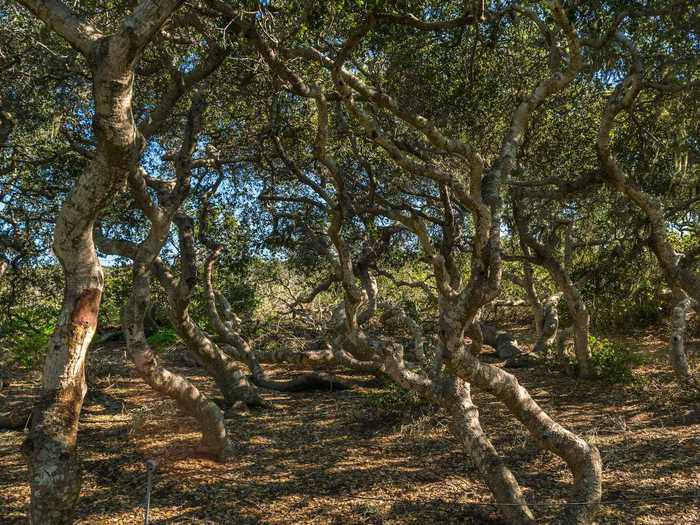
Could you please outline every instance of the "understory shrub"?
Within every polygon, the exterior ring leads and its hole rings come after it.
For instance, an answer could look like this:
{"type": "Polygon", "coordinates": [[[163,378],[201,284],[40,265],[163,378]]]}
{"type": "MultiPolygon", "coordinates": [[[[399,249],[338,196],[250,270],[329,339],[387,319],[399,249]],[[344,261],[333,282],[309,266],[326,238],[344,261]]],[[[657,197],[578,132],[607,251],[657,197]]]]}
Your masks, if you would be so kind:
{"type": "Polygon", "coordinates": [[[364,395],[367,406],[378,411],[389,413],[414,414],[432,407],[432,403],[414,391],[406,390],[399,386],[393,383],[389,383],[386,387],[381,390],[370,392],[364,395]]]}
{"type": "Polygon", "coordinates": [[[589,334],[588,342],[591,353],[591,360],[594,372],[598,378],[610,383],[619,384],[623,384],[631,382],[633,378],[632,369],[635,365],[639,365],[641,362],[640,356],[627,346],[615,341],[602,337],[597,338],[589,334]]]}
{"type": "Polygon", "coordinates": [[[47,349],[49,339],[54,329],[54,321],[58,313],[51,308],[38,308],[19,312],[17,316],[3,326],[0,332],[0,360],[8,364],[12,364],[27,368],[34,368],[41,365],[47,349]]]}
{"type": "Polygon", "coordinates": [[[175,345],[181,340],[172,326],[167,326],[165,327],[161,327],[153,334],[147,337],[147,341],[150,346],[156,349],[160,349],[175,345]]]}

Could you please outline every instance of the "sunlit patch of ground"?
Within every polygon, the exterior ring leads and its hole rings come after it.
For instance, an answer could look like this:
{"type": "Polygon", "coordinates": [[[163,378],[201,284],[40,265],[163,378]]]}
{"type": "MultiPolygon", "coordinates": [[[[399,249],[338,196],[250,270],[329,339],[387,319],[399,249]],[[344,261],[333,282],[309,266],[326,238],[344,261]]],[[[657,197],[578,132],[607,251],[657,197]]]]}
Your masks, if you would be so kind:
{"type": "MultiPolygon", "coordinates": [[[[408,415],[394,412],[374,402],[386,387],[371,385],[364,376],[341,375],[342,379],[360,386],[349,391],[296,394],[265,393],[276,408],[235,415],[227,424],[237,453],[226,465],[214,462],[197,452],[198,434],[191,418],[180,416],[171,402],[157,398],[131,372],[119,347],[94,351],[89,364],[90,389],[81,420],[80,446],[84,471],[83,491],[78,510],[79,524],[132,524],[142,522],[146,473],[143,461],[153,458],[158,464],[153,485],[151,523],[320,524],[421,524],[432,523],[501,524],[490,494],[449,432],[446,418],[426,407],[408,415]]],[[[598,523],[681,524],[700,523],[700,401],[674,385],[665,361],[664,342],[652,333],[629,338],[648,359],[635,373],[636,382],[627,388],[576,380],[542,367],[513,370],[549,415],[599,446],[605,463],[603,504],[598,523]]],[[[553,516],[566,494],[571,479],[562,461],[531,446],[523,429],[489,396],[475,392],[484,428],[519,479],[537,515],[544,520],[553,516]]],[[[24,433],[0,431],[0,523],[25,523],[29,495],[24,462],[19,450],[24,433]]],[[[1,391],[5,399],[30,390],[26,380],[1,391]]],[[[213,395],[212,385],[204,376],[190,375],[192,380],[213,395]]],[[[273,369],[281,378],[290,374],[281,369],[273,369]]],[[[517,336],[527,343],[528,333],[517,336]]]]}

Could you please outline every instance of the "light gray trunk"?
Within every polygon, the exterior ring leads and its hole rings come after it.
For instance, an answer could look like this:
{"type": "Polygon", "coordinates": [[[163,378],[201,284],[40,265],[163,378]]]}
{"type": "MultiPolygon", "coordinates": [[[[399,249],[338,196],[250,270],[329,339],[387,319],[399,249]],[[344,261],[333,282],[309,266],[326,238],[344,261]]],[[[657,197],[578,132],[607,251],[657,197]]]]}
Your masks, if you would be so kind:
{"type": "Polygon", "coordinates": [[[555,423],[518,382],[514,376],[497,367],[479,362],[476,358],[462,348],[455,348],[448,363],[448,369],[466,381],[493,395],[506,406],[517,419],[525,426],[539,446],[556,454],[566,462],[574,477],[574,483],[570,501],[575,503],[566,507],[556,518],[554,522],[563,525],[575,524],[586,525],[591,523],[599,505],[601,494],[602,464],[598,450],[579,437],[555,423]]]}
{"type": "Polygon", "coordinates": [[[86,389],[84,367],[87,349],[95,332],[103,287],[103,275],[94,247],[92,233],[94,221],[120,190],[128,173],[136,167],[142,145],[132,115],[133,68],[144,47],[180,3],[176,0],[142,0],[127,18],[107,36],[79,18],[62,2],[35,0],[20,0],[21,4],[84,55],[92,70],[92,89],[94,112],[92,123],[96,146],[94,157],[88,170],[81,174],[58,214],[54,234],[54,251],[64,270],[64,294],[60,316],[50,342],[43,372],[42,391],[33,412],[32,427],[24,447],[27,454],[32,495],[30,512],[32,523],[47,525],[72,523],[73,510],[80,492],[80,471],[76,445],[79,415],[86,389]]]}
{"type": "MultiPolygon", "coordinates": [[[[440,405],[450,416],[450,424],[453,434],[458,439],[492,492],[497,502],[502,505],[501,512],[512,524],[535,524],[534,518],[524,499],[522,492],[515,478],[503,461],[480,426],[477,407],[472,403],[469,384],[439,369],[428,379],[407,369],[403,360],[403,349],[399,344],[385,350],[385,372],[391,379],[405,389],[412,390],[440,405]]],[[[439,363],[434,363],[435,368],[440,368],[439,363]]]]}
{"type": "Polygon", "coordinates": [[[559,299],[560,294],[556,294],[543,301],[540,313],[539,329],[538,338],[534,346],[533,351],[538,353],[543,351],[557,340],[557,336],[559,324],[558,308],[557,304],[559,299]]]}
{"type": "Polygon", "coordinates": [[[483,335],[483,342],[495,349],[499,358],[504,359],[508,359],[519,356],[523,353],[516,340],[512,335],[505,331],[484,323],[480,323],[481,332],[483,335]]]}
{"type": "Polygon", "coordinates": [[[687,314],[691,304],[691,300],[681,290],[676,290],[674,294],[677,300],[672,313],[670,355],[671,364],[675,375],[679,383],[683,385],[693,385],[697,387],[700,385],[692,373],[689,366],[685,349],[686,334],[687,326],[687,314]]]}
{"type": "Polygon", "coordinates": [[[129,355],[133,362],[140,377],[156,391],[176,401],[179,408],[186,414],[195,418],[202,434],[202,448],[218,460],[224,460],[230,455],[232,448],[227,436],[223,415],[219,407],[207,398],[191,383],[181,376],[168,371],[160,364],[156,355],[147,343],[144,331],[144,319],[150,295],[150,280],[148,267],[135,261],[133,273],[133,287],[127,304],[124,309],[122,321],[129,355]]]}
{"type": "Polygon", "coordinates": [[[97,113],[93,121],[98,145],[95,159],[88,170],[78,180],[74,189],[65,202],[58,216],[54,234],[54,251],[64,270],[65,282],[63,302],[59,320],[50,342],[43,371],[42,392],[33,412],[32,427],[25,446],[29,464],[30,484],[32,489],[31,512],[33,523],[50,524],[71,523],[73,509],[79,496],[81,481],[76,443],[79,417],[86,388],[84,373],[86,353],[96,329],[97,317],[104,284],[102,270],[95,251],[92,236],[93,223],[99,213],[112,199],[138,154],[131,114],[132,75],[130,71],[118,77],[98,69],[95,75],[94,93],[97,113]]]}

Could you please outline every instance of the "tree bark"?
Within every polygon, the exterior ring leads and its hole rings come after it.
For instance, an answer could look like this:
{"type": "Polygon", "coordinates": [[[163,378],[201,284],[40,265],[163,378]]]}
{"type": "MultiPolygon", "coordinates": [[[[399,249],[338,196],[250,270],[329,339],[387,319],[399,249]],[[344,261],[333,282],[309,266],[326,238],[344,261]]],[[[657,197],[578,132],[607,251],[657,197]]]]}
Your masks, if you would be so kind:
{"type": "Polygon", "coordinates": [[[499,358],[508,359],[519,356],[523,353],[518,344],[517,340],[509,333],[484,323],[480,323],[481,331],[483,335],[483,342],[495,349],[499,358]]]}
{"type": "Polygon", "coordinates": [[[132,291],[123,312],[123,324],[128,352],[141,378],[156,391],[175,400],[179,408],[185,413],[192,416],[197,420],[202,436],[201,447],[219,461],[225,460],[233,449],[228,439],[222,412],[216,404],[209,400],[192,384],[183,377],[167,370],[159,362],[156,355],[147,344],[144,329],[144,319],[150,296],[150,278],[147,266],[137,261],[134,263],[132,291]]]}
{"type": "Polygon", "coordinates": [[[566,462],[574,477],[574,483],[570,501],[576,503],[566,507],[557,517],[554,523],[587,525],[592,521],[598,508],[601,496],[602,462],[598,450],[579,437],[555,423],[531,397],[514,376],[497,367],[479,362],[476,358],[460,347],[447,363],[447,368],[466,381],[490,393],[507,406],[510,411],[528,430],[539,446],[556,454],[566,462]]]}
{"type": "Polygon", "coordinates": [[[524,499],[522,492],[515,478],[498,454],[480,425],[477,407],[472,403],[469,384],[451,375],[438,371],[429,379],[408,370],[403,362],[403,349],[399,344],[384,350],[386,374],[402,387],[416,392],[440,405],[450,416],[450,424],[453,434],[461,443],[465,451],[472,460],[492,492],[497,502],[503,505],[502,513],[512,524],[535,524],[534,518],[524,499]]]}
{"type": "Polygon", "coordinates": [[[281,381],[270,379],[261,365],[256,354],[245,339],[240,334],[238,330],[240,320],[233,311],[230,304],[226,298],[215,290],[213,283],[213,268],[221,252],[221,247],[214,247],[205,266],[205,290],[207,309],[209,319],[219,336],[228,346],[229,354],[247,366],[251,372],[253,383],[259,387],[282,392],[299,392],[313,390],[347,390],[348,386],[336,380],[330,375],[325,373],[313,372],[299,376],[291,380],[281,381]],[[218,305],[222,306],[220,314],[218,305]]]}
{"type": "Polygon", "coordinates": [[[533,261],[546,269],[565,298],[572,321],[575,353],[580,375],[584,377],[589,377],[593,374],[590,351],[588,344],[590,317],[584,301],[576,285],[571,278],[566,264],[562,264],[555,255],[554,251],[550,246],[546,246],[535,238],[530,232],[526,220],[518,206],[514,203],[513,212],[520,239],[525,246],[533,251],[533,261]]]}
{"type": "MultiPolygon", "coordinates": [[[[182,262],[188,268],[183,271],[183,275],[178,284],[160,259],[156,259],[153,265],[154,273],[168,293],[169,313],[174,328],[196,360],[214,380],[223,396],[227,406],[231,406],[240,401],[251,407],[267,406],[254,385],[250,384],[245,374],[237,364],[197,326],[189,314],[189,305],[192,289],[196,281],[194,261],[182,262]]],[[[181,243],[182,259],[189,258],[189,249],[183,249],[181,243]]]]}
{"type": "Polygon", "coordinates": [[[696,387],[700,386],[697,379],[691,371],[688,362],[685,347],[687,324],[687,314],[691,304],[691,299],[682,291],[676,290],[674,294],[677,300],[673,308],[672,317],[672,322],[671,341],[669,350],[671,365],[677,380],[682,385],[692,385],[696,387]]]}
{"type": "Polygon", "coordinates": [[[549,297],[542,302],[541,325],[538,338],[532,350],[536,353],[540,353],[555,342],[557,338],[559,324],[558,309],[557,305],[561,294],[556,294],[549,297]]]}
{"type": "Polygon", "coordinates": [[[28,457],[31,491],[31,523],[52,524],[72,523],[73,510],[80,491],[80,470],[76,444],[79,416],[86,390],[84,367],[87,349],[95,332],[103,285],[103,275],[94,247],[92,233],[94,221],[119,190],[127,174],[135,168],[142,146],[132,115],[133,67],[143,48],[180,3],[176,0],[146,0],[140,3],[114,34],[106,36],[74,15],[63,3],[56,0],[19,0],[22,4],[83,54],[92,68],[94,109],[93,128],[96,144],[95,156],[88,170],[81,175],[63,205],[57,218],[54,235],[54,251],[64,270],[64,297],[58,322],[50,342],[42,379],[42,392],[33,412],[32,427],[24,447],[28,457]]]}
{"type": "Polygon", "coordinates": [[[95,332],[103,285],[103,273],[94,248],[92,233],[94,220],[113,197],[137,157],[140,145],[136,139],[131,112],[132,74],[130,70],[116,76],[106,64],[95,72],[94,92],[96,107],[94,125],[97,142],[96,157],[88,171],[81,176],[58,215],[54,235],[54,251],[62,265],[65,280],[63,303],[58,323],[51,339],[43,371],[42,393],[34,409],[31,430],[26,442],[32,491],[31,514],[33,523],[51,524],[70,523],[73,509],[78,498],[81,484],[76,443],[79,417],[85,392],[84,366],[87,349],[95,332]]]}

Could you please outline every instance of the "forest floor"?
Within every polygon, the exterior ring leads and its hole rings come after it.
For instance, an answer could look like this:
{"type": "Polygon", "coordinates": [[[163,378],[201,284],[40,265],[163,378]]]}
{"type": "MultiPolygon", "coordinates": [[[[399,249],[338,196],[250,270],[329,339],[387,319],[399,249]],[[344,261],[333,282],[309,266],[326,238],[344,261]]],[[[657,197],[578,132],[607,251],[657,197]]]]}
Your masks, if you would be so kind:
{"type": "MultiPolygon", "coordinates": [[[[181,417],[171,403],[160,399],[135,378],[120,346],[108,346],[92,350],[88,365],[89,390],[81,417],[79,441],[84,477],[77,518],[80,524],[142,524],[146,474],[143,461],[151,459],[158,463],[153,482],[151,523],[312,524],[431,524],[435,523],[502,524],[489,492],[450,433],[445,416],[392,388],[358,375],[338,374],[354,386],[353,390],[291,394],[265,393],[275,408],[234,415],[226,421],[237,452],[230,462],[221,465],[197,454],[198,435],[191,418],[181,417]]],[[[604,463],[603,503],[598,524],[700,524],[700,398],[675,387],[666,363],[665,342],[656,334],[642,333],[624,339],[645,357],[631,386],[613,386],[597,381],[579,381],[542,366],[512,370],[539,403],[554,419],[590,440],[600,449],[604,463]]],[[[553,516],[566,496],[570,477],[562,461],[537,449],[529,441],[523,428],[486,394],[474,392],[484,428],[521,483],[536,515],[544,521],[553,516]]],[[[20,450],[23,431],[0,431],[0,524],[25,523],[29,497],[26,468],[20,450]]],[[[12,375],[10,384],[0,391],[0,403],[26,402],[37,381],[37,374],[12,375]]],[[[164,352],[165,361],[211,393],[210,381],[176,365],[176,349],[164,352]]],[[[269,369],[278,377],[288,377],[291,373],[280,368],[269,369]]],[[[696,349],[692,360],[697,363],[700,357],[696,349]]]]}

